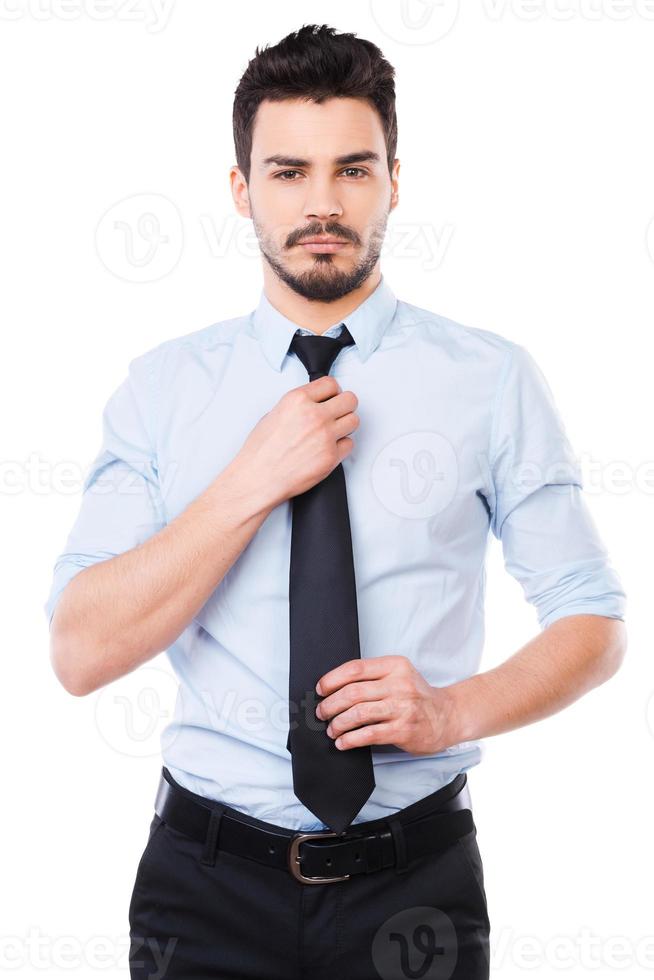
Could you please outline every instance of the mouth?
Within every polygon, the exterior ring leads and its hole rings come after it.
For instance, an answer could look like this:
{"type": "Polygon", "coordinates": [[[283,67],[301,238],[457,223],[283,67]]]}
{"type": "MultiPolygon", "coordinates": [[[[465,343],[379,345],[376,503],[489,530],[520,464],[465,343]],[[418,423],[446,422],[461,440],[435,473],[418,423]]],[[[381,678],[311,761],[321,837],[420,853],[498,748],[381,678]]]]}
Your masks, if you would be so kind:
{"type": "Polygon", "coordinates": [[[301,247],[310,252],[319,253],[326,253],[339,251],[347,246],[349,242],[327,236],[321,237],[319,236],[314,238],[298,243],[301,247]]]}

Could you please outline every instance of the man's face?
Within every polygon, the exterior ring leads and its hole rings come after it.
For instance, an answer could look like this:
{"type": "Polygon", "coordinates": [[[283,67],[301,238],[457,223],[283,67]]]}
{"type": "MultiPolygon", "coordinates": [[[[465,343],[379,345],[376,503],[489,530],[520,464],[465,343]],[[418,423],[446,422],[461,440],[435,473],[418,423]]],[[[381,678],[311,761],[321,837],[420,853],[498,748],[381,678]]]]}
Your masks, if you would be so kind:
{"type": "Polygon", "coordinates": [[[366,280],[378,262],[390,210],[397,204],[399,161],[395,161],[393,175],[389,174],[382,126],[378,112],[362,99],[332,98],[320,105],[296,99],[261,103],[256,116],[253,133],[250,181],[247,187],[238,168],[232,168],[233,192],[239,213],[252,218],[262,254],[277,276],[298,294],[310,300],[333,302],[355,289],[366,280]],[[317,237],[335,236],[342,244],[307,244],[317,237]]]}

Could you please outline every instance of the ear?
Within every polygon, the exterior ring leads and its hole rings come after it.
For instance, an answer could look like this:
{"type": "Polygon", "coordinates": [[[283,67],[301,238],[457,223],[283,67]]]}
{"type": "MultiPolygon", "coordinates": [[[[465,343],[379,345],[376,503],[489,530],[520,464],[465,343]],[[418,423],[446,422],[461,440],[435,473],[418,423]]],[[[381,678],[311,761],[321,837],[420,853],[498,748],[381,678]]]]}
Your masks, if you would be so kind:
{"type": "Polygon", "coordinates": [[[238,166],[234,164],[231,168],[229,173],[231,189],[235,207],[239,215],[245,218],[251,218],[248,187],[243,174],[238,166]]]}
{"type": "Polygon", "coordinates": [[[391,175],[391,199],[390,210],[393,210],[399,202],[399,181],[400,159],[395,158],[391,175]]]}

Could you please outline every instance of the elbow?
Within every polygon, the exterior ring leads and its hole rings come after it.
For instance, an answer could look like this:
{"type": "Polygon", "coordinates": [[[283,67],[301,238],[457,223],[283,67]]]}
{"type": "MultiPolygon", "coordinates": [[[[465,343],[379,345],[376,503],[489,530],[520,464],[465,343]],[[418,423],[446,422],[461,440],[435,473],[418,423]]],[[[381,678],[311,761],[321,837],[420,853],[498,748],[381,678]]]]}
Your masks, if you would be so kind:
{"type": "Polygon", "coordinates": [[[597,681],[600,685],[612,678],[618,671],[624,661],[627,649],[627,634],[625,624],[623,620],[606,616],[594,615],[592,621],[591,648],[594,652],[594,658],[597,674],[597,681]]]}
{"type": "Polygon", "coordinates": [[[79,604],[75,600],[76,590],[87,571],[83,569],[64,589],[55,607],[50,624],[50,662],[56,678],[67,692],[76,697],[83,697],[98,689],[99,684],[93,682],[91,675],[97,660],[95,653],[97,638],[81,627],[85,618],[81,612],[79,604]]]}
{"type": "Polygon", "coordinates": [[[50,662],[54,673],[58,681],[68,693],[76,697],[82,697],[92,692],[93,688],[89,684],[84,672],[80,665],[89,659],[80,657],[70,636],[62,630],[61,626],[57,621],[57,613],[56,611],[52,621],[50,637],[50,662]]]}
{"type": "Polygon", "coordinates": [[[69,652],[52,642],[50,653],[50,659],[53,671],[58,681],[67,692],[76,697],[83,697],[92,691],[81,672],[73,666],[74,661],[69,652]]]}
{"type": "Polygon", "coordinates": [[[79,686],[74,682],[65,682],[60,679],[63,686],[68,693],[76,697],[82,697],[92,693],[91,689],[83,686],[79,686]]]}
{"type": "Polygon", "coordinates": [[[605,651],[604,655],[606,664],[607,680],[614,676],[623,664],[625,657],[628,643],[626,626],[624,620],[607,618],[607,641],[605,645],[605,651]]]}

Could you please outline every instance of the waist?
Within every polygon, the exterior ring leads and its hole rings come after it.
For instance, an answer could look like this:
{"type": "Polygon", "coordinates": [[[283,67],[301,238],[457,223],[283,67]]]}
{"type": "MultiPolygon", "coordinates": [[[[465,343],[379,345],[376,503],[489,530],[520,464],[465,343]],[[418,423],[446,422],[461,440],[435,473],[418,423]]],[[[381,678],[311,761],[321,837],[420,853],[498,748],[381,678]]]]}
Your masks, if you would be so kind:
{"type": "MultiPolygon", "coordinates": [[[[291,760],[249,745],[239,744],[238,751],[230,752],[230,739],[223,739],[219,751],[185,752],[182,735],[163,751],[163,763],[175,781],[199,800],[224,802],[235,810],[268,823],[297,830],[312,831],[322,830],[326,826],[298,800],[293,791],[291,760]],[[258,778],[243,779],[244,773],[257,774],[258,778]]],[[[462,745],[460,751],[448,751],[435,756],[391,755],[373,755],[376,787],[353,823],[383,819],[446,786],[460,773],[477,765],[481,758],[481,750],[477,742],[462,745]]]]}
{"type": "Polygon", "coordinates": [[[332,883],[394,866],[401,870],[415,860],[447,847],[475,829],[466,774],[460,773],[447,785],[384,818],[352,824],[340,833],[327,830],[307,833],[252,817],[220,801],[211,801],[178,785],[164,765],[155,802],[155,813],[160,820],[182,834],[203,844],[202,863],[214,864],[221,849],[290,873],[300,882],[307,884],[332,883]]]}

